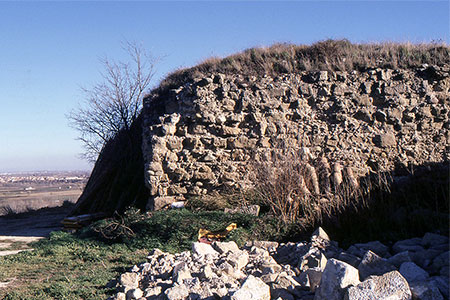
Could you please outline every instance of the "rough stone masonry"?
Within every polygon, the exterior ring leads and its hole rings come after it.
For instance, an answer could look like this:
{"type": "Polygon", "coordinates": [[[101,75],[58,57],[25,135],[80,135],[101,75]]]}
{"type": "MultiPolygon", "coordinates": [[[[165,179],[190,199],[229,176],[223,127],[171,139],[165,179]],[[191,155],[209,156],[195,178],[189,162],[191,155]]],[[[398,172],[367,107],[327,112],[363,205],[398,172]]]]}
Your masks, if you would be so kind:
{"type": "Polygon", "coordinates": [[[216,74],[196,79],[170,91],[168,96],[149,95],[144,101],[143,149],[146,184],[151,196],[148,208],[158,209],[169,203],[194,195],[202,195],[217,189],[245,187],[249,164],[257,159],[270,160],[277,149],[303,150],[315,157],[325,156],[331,163],[347,166],[355,176],[363,176],[371,172],[393,170],[396,166],[419,165],[429,162],[439,162],[448,161],[450,155],[449,142],[449,110],[450,66],[442,67],[424,65],[420,68],[404,70],[377,69],[347,72],[304,72],[273,77],[265,76],[260,77],[216,74]]]}

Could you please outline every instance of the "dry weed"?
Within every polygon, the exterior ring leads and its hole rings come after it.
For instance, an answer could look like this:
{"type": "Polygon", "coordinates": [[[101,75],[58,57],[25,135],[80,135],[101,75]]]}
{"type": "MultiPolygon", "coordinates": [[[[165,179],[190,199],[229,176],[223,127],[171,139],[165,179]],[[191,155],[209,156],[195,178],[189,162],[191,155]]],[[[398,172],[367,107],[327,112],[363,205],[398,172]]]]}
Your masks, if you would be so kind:
{"type": "Polygon", "coordinates": [[[349,166],[342,168],[340,164],[335,163],[332,168],[324,157],[308,161],[302,153],[298,151],[283,149],[269,160],[263,161],[257,161],[251,165],[250,180],[254,186],[259,198],[268,206],[273,214],[279,217],[284,224],[288,224],[298,222],[311,225],[321,223],[325,217],[330,219],[339,212],[350,205],[357,206],[354,200],[363,201],[367,185],[361,186],[358,181],[353,175],[349,166]]]}

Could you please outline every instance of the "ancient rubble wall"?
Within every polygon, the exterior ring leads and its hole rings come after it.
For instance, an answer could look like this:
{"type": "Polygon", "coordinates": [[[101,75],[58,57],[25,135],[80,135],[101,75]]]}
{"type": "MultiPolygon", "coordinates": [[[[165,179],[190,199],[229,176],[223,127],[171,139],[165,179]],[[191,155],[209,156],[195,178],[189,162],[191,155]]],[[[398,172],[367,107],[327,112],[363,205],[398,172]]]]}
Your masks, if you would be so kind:
{"type": "Polygon", "coordinates": [[[407,70],[375,69],[347,72],[305,72],[274,77],[266,76],[258,77],[235,75],[214,74],[193,80],[164,95],[150,95],[144,100],[142,148],[145,166],[145,180],[151,196],[150,208],[159,208],[169,202],[226,188],[242,188],[251,163],[257,159],[269,159],[277,149],[292,149],[309,153],[312,158],[322,156],[327,158],[330,163],[339,163],[349,167],[359,176],[379,170],[391,170],[397,165],[419,165],[429,162],[441,162],[449,159],[449,109],[450,67],[425,66],[407,70]]]}

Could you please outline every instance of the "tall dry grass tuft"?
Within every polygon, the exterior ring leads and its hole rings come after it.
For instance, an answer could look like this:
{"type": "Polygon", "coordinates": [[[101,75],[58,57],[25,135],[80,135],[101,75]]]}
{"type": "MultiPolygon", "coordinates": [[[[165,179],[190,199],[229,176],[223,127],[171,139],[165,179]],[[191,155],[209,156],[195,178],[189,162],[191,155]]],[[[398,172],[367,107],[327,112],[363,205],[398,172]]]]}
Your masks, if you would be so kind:
{"type": "Polygon", "coordinates": [[[322,222],[324,218],[331,219],[341,211],[351,205],[355,208],[362,205],[364,190],[367,186],[363,188],[353,174],[349,166],[343,168],[340,164],[336,163],[331,166],[324,156],[314,160],[307,160],[302,150],[298,151],[284,149],[274,155],[269,160],[257,161],[252,164],[249,178],[254,186],[257,195],[264,205],[268,207],[274,216],[278,217],[285,225],[297,223],[306,227],[314,226],[322,222]]]}

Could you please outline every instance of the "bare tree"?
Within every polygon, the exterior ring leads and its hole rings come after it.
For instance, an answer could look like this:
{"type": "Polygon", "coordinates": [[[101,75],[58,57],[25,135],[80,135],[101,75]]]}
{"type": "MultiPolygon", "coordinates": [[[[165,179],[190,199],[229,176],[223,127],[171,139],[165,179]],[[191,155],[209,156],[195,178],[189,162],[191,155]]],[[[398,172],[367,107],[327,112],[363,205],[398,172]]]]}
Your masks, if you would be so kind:
{"type": "Polygon", "coordinates": [[[95,161],[104,145],[121,131],[129,129],[131,124],[138,116],[142,107],[142,96],[147,92],[152,79],[155,73],[155,60],[144,50],[142,46],[135,43],[126,42],[123,47],[130,56],[130,62],[118,62],[105,58],[101,60],[104,70],[101,74],[102,81],[88,88],[81,88],[86,97],[83,103],[76,109],[72,110],[68,116],[71,126],[79,131],[80,135],[78,139],[84,143],[85,152],[81,155],[89,161],[95,161]]]}

